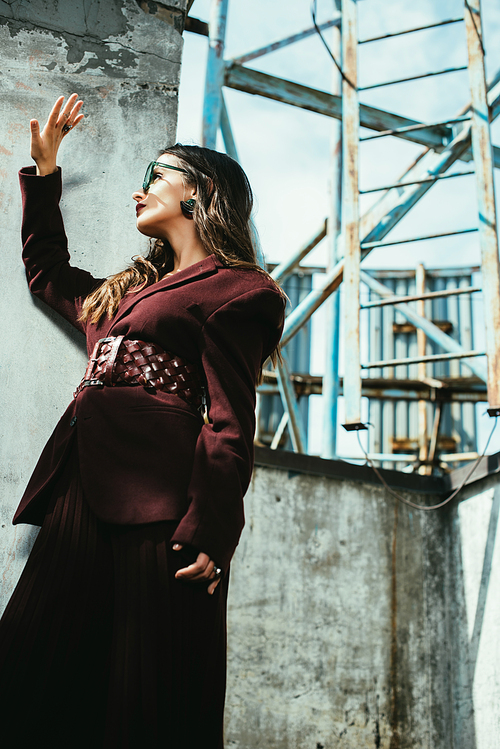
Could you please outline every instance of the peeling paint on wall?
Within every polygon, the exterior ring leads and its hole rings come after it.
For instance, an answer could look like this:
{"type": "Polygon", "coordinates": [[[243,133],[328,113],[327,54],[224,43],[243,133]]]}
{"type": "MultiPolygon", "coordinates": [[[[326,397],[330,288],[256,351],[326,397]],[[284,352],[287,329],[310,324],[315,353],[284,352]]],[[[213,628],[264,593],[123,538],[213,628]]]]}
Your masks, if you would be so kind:
{"type": "Polygon", "coordinates": [[[4,284],[0,298],[0,313],[7,322],[2,327],[0,344],[9,366],[0,366],[0,517],[0,611],[4,608],[38,531],[28,526],[11,526],[11,519],[39,454],[81,377],[87,359],[82,335],[29,294],[21,260],[20,227],[21,209],[17,170],[29,163],[29,119],[36,116],[43,124],[56,98],[76,91],[84,101],[85,120],[63,141],[59,161],[63,171],[63,196],[61,204],[73,263],[102,277],[124,268],[134,254],[145,251],[148,242],[135,229],[135,205],[130,195],[141,185],[145,168],[161,146],[175,140],[182,37],[175,29],[143,11],[134,0],[19,0],[9,3],[0,1],[0,174],[2,181],[0,212],[4,284]],[[16,373],[22,369],[25,375],[22,383],[16,373]],[[31,361],[28,374],[23,362],[31,361]]]}

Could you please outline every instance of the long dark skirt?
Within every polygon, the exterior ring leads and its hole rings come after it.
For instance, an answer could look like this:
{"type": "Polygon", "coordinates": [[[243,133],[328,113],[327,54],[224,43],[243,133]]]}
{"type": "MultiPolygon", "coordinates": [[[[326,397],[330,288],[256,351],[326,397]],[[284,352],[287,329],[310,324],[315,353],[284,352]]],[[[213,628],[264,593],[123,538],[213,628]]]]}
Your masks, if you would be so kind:
{"type": "Polygon", "coordinates": [[[103,523],[93,514],[82,495],[76,453],[72,454],[56,486],[49,509],[25,568],[0,623],[0,739],[3,746],[15,749],[49,745],[52,749],[168,749],[221,749],[226,665],[226,613],[227,579],[220,583],[213,597],[207,594],[206,587],[174,580],[174,573],[189,562],[184,552],[172,552],[170,540],[177,522],[168,521],[136,526],[119,526],[103,523]]]}

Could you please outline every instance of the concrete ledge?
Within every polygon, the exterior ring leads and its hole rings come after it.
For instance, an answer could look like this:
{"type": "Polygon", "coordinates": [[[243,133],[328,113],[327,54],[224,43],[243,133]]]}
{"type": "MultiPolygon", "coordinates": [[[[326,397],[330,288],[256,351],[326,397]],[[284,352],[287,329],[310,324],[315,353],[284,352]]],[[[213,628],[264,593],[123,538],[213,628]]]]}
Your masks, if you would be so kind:
{"type": "MultiPolygon", "coordinates": [[[[255,465],[286,470],[290,475],[301,474],[351,480],[380,486],[381,482],[371,467],[365,465],[358,465],[340,460],[327,460],[319,457],[280,450],[272,450],[266,447],[255,446],[255,465]]],[[[407,474],[396,470],[379,469],[381,474],[391,488],[431,495],[445,495],[461,485],[471,468],[471,463],[450,472],[444,476],[424,476],[417,474],[407,474]]],[[[467,486],[487,477],[500,472],[500,452],[482,458],[474,472],[463,486],[467,486]]]]}

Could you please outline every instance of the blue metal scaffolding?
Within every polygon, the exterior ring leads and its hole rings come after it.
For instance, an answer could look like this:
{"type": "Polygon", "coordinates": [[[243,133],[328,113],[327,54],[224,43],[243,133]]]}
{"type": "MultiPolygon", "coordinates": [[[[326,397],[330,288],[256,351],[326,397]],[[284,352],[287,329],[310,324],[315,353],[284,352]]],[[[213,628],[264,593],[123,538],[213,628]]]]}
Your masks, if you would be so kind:
{"type": "MultiPolygon", "coordinates": [[[[328,22],[307,29],[233,59],[224,59],[224,50],[228,0],[213,0],[208,32],[208,54],[203,117],[203,144],[213,148],[220,128],[227,152],[238,158],[223,92],[225,86],[319,113],[332,118],[332,195],[330,216],[310,241],[295,251],[271,273],[281,283],[300,268],[300,263],[326,235],[328,244],[328,265],[319,285],[304,296],[287,317],[283,339],[284,361],[262,386],[261,393],[279,392],[284,409],[271,445],[277,447],[286,428],[295,452],[306,451],[307,430],[297,396],[322,392],[324,404],[323,457],[336,457],[337,403],[340,393],[344,397],[346,430],[366,429],[361,410],[362,395],[390,400],[397,391],[403,400],[412,397],[418,401],[418,446],[403,459],[419,463],[422,472],[428,472],[436,461],[437,437],[442,416],[440,403],[435,407],[431,437],[428,432],[430,394],[444,384],[428,374],[436,362],[455,361],[453,372],[462,372],[460,361],[465,360],[476,378],[460,397],[487,400],[480,383],[486,382],[489,414],[500,415],[499,367],[500,345],[500,275],[493,175],[493,166],[500,166],[500,149],[491,145],[489,123],[500,113],[500,72],[486,86],[480,0],[464,0],[464,15],[359,41],[357,33],[358,0],[335,0],[336,10],[328,22]],[[397,243],[383,240],[396,225],[438,181],[475,174],[478,205],[478,227],[410,237],[401,243],[478,231],[481,250],[482,286],[476,287],[469,281],[429,292],[428,273],[422,266],[414,274],[414,293],[403,293],[361,269],[361,261],[375,249],[397,243]],[[359,88],[357,82],[358,45],[433,28],[464,23],[469,65],[445,68],[404,78],[400,77],[359,88]],[[447,120],[426,123],[359,103],[358,91],[449,73],[468,68],[471,101],[447,120]],[[332,29],[330,53],[340,64],[334,72],[331,94],[244,67],[245,63],[327,29],[332,29]],[[360,192],[358,182],[358,142],[383,137],[401,138],[423,146],[425,150],[395,182],[360,192]],[[384,357],[361,364],[360,314],[391,304],[399,319],[404,319],[416,334],[414,355],[384,357]],[[327,366],[321,383],[310,381],[307,388],[289,371],[287,351],[299,331],[306,325],[316,310],[326,302],[328,319],[327,366]],[[475,351],[464,335],[451,335],[425,313],[430,301],[449,297],[467,299],[481,287],[485,303],[486,351],[475,351]],[[424,388],[397,387],[387,381],[378,388],[361,375],[375,369],[381,373],[409,366],[418,368],[418,381],[424,388]],[[359,194],[381,192],[380,198],[360,217],[359,194]],[[343,384],[338,377],[339,341],[342,328],[346,351],[343,384]],[[448,173],[456,162],[473,162],[474,169],[448,173]],[[360,283],[370,290],[369,304],[360,305],[360,283]],[[338,288],[343,282],[344,312],[341,324],[338,288]],[[372,134],[359,138],[359,127],[370,129],[372,134]],[[487,369],[480,357],[486,355],[487,369]]],[[[380,461],[396,459],[380,447],[375,453],[380,461]]],[[[458,397],[456,388],[448,397],[458,397]]]]}

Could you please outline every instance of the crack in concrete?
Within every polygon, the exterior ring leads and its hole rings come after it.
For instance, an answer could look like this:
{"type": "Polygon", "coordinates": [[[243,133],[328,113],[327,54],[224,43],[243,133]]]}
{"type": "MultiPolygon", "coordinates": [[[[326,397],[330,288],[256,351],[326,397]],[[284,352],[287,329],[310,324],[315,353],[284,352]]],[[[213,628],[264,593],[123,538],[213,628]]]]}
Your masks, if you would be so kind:
{"type": "Polygon", "coordinates": [[[173,64],[179,64],[180,66],[180,61],[170,59],[149,51],[147,52],[143,52],[139,51],[120,42],[108,40],[104,40],[109,44],[115,44],[123,48],[133,52],[139,55],[139,54],[150,55],[159,59],[165,62],[169,62],[173,64]]]}
{"type": "MultiPolygon", "coordinates": [[[[158,58],[162,61],[180,65],[180,61],[170,59],[150,51],[139,51],[116,40],[106,39],[90,34],[79,34],[72,32],[68,32],[49,26],[44,26],[27,21],[21,21],[7,17],[0,13],[0,19],[3,18],[7,21],[15,21],[19,26],[19,31],[24,29],[29,30],[41,30],[56,34],[67,41],[66,37],[73,37],[89,41],[106,45],[115,44],[138,55],[147,55],[158,58]]],[[[88,52],[92,52],[92,50],[84,50],[88,52]]]]}

